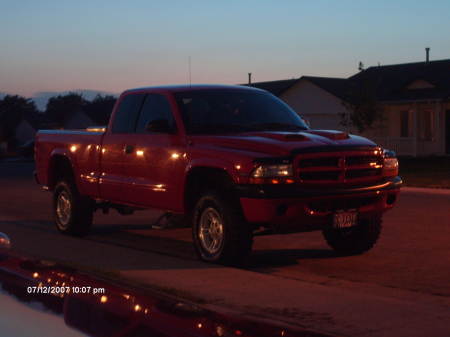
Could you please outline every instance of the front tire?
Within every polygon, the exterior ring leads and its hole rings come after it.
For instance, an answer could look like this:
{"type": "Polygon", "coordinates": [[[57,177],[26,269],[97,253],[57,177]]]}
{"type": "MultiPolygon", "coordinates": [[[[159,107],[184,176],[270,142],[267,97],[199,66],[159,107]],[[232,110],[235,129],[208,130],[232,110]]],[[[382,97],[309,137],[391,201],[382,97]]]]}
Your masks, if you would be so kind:
{"type": "Polygon", "coordinates": [[[91,227],[93,220],[93,214],[94,210],[92,200],[79,194],[74,184],[66,181],[61,181],[55,186],[53,197],[53,208],[56,227],[61,233],[76,236],[82,236],[87,235],[91,227]]]}
{"type": "Polygon", "coordinates": [[[194,209],[193,220],[193,239],[196,252],[200,259],[209,262],[231,265],[241,265],[245,260],[251,251],[253,240],[252,232],[250,226],[245,220],[238,204],[230,198],[223,197],[213,192],[209,192],[199,199],[194,209]]]}
{"type": "Polygon", "coordinates": [[[360,220],[358,225],[354,227],[342,229],[328,228],[323,231],[323,235],[329,246],[333,248],[339,255],[356,255],[361,254],[371,249],[376,243],[380,235],[382,226],[382,220],[381,215],[368,219],[360,220]]]}

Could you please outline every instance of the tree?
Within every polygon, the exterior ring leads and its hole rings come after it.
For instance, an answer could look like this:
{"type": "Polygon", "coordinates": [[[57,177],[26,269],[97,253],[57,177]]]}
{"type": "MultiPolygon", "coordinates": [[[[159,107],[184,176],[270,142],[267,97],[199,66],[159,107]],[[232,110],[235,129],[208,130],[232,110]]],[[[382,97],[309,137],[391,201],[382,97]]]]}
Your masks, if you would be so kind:
{"type": "Polygon", "coordinates": [[[346,126],[355,126],[360,134],[361,133],[375,126],[377,122],[383,122],[384,118],[383,106],[379,101],[377,97],[377,83],[370,79],[363,79],[353,84],[348,94],[347,99],[342,102],[343,106],[346,108],[347,112],[341,113],[341,125],[346,126]]]}
{"type": "Polygon", "coordinates": [[[47,104],[46,109],[46,114],[49,120],[56,122],[60,126],[61,126],[75,113],[85,108],[87,101],[83,98],[81,94],[72,92],[65,95],[59,95],[55,97],[50,98],[47,104]]]}
{"type": "Polygon", "coordinates": [[[107,125],[113,108],[116,101],[115,97],[111,95],[103,95],[98,94],[92,101],[86,104],[85,111],[92,120],[99,125],[107,125]]]}
{"type": "Polygon", "coordinates": [[[0,142],[5,141],[11,144],[15,142],[15,138],[14,137],[16,128],[25,116],[32,117],[37,114],[37,109],[33,101],[24,97],[16,95],[7,95],[2,99],[0,101],[0,142]]]}

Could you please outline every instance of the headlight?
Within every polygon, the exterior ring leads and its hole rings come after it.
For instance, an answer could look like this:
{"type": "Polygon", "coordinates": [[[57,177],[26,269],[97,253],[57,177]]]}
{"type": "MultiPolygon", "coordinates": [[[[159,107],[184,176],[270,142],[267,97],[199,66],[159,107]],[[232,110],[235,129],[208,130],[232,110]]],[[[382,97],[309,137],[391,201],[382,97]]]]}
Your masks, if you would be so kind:
{"type": "Polygon", "coordinates": [[[290,177],[293,175],[293,171],[292,164],[278,164],[276,165],[260,165],[254,169],[251,175],[252,178],[269,178],[286,177],[290,177]]]}
{"type": "Polygon", "coordinates": [[[253,170],[250,176],[249,182],[253,184],[291,184],[295,182],[293,178],[293,169],[292,164],[260,164],[253,170]]]}

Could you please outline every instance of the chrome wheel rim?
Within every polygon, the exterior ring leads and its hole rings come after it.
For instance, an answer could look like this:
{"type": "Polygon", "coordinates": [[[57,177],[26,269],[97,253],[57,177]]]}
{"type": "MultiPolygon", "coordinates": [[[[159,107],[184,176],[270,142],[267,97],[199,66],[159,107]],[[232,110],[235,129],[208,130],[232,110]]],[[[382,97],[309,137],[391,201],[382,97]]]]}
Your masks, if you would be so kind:
{"type": "Polygon", "coordinates": [[[63,191],[58,195],[56,203],[56,212],[58,219],[59,225],[64,228],[67,227],[68,224],[70,220],[71,210],[71,205],[70,198],[67,192],[63,191]]]}
{"type": "Polygon", "coordinates": [[[222,217],[220,215],[215,209],[210,207],[205,209],[202,213],[200,217],[199,226],[199,240],[202,247],[209,255],[214,255],[220,251],[224,238],[224,229],[222,217]]]}

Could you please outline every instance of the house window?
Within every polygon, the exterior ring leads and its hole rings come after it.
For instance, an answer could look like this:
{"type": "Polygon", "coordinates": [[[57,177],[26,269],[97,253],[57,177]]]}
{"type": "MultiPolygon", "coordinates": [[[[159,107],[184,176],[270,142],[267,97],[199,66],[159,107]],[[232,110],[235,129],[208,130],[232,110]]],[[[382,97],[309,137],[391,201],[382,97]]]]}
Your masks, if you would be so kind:
{"type": "Polygon", "coordinates": [[[409,137],[409,111],[401,111],[400,120],[400,137],[409,137]]]}
{"type": "Polygon", "coordinates": [[[434,124],[435,118],[434,111],[430,110],[422,110],[424,111],[419,111],[418,117],[419,117],[418,123],[419,137],[420,140],[428,141],[432,141],[434,138],[434,124]]]}

